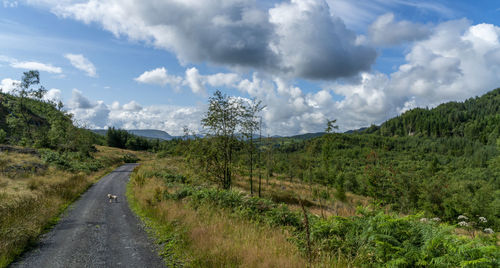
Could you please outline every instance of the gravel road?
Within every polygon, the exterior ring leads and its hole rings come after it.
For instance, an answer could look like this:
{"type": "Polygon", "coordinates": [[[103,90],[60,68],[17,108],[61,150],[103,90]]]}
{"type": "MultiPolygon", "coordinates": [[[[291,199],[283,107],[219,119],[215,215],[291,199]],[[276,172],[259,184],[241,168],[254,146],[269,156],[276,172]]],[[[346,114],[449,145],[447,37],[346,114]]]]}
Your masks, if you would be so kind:
{"type": "Polygon", "coordinates": [[[130,173],[137,164],[126,164],[118,168],[95,184],[85,193],[65,212],[60,221],[51,231],[44,235],[34,249],[24,254],[17,262],[13,263],[10,267],[165,267],[162,261],[156,253],[153,244],[148,238],[139,221],[129,208],[125,195],[126,184],[129,179],[130,173]],[[108,192],[118,196],[117,202],[110,203],[107,196],[108,192]]]}

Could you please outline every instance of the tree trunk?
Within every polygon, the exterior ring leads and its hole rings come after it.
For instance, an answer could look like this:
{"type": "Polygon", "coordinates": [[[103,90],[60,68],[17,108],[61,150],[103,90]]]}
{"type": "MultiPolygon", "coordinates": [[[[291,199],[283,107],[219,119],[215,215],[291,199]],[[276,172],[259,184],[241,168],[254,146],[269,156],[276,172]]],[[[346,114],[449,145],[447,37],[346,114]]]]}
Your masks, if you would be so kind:
{"type": "Polygon", "coordinates": [[[251,196],[253,196],[253,132],[250,132],[250,186],[251,196]]]}

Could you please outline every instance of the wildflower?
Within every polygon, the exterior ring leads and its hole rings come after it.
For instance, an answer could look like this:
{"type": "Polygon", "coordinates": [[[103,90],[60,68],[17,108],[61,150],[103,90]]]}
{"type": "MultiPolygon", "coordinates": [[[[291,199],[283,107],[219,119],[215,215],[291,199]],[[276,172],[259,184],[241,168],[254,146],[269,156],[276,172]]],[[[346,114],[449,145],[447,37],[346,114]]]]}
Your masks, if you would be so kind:
{"type": "Polygon", "coordinates": [[[426,222],[429,220],[426,218],[421,218],[420,221],[421,222],[425,223],[426,222]]]}
{"type": "Polygon", "coordinates": [[[488,220],[484,217],[479,217],[479,221],[483,223],[486,223],[487,221],[488,220]]]}
{"type": "Polygon", "coordinates": [[[465,220],[469,220],[467,219],[469,218],[464,215],[459,215],[458,218],[459,220],[464,219],[465,220]]]}
{"type": "Polygon", "coordinates": [[[492,234],[495,232],[490,228],[486,228],[485,227],[484,232],[488,234],[492,234]]]}
{"type": "Polygon", "coordinates": [[[433,218],[430,220],[433,221],[437,222],[441,221],[441,219],[437,217],[433,218]]]}
{"type": "Polygon", "coordinates": [[[458,223],[459,226],[463,226],[464,227],[468,226],[468,223],[464,221],[462,221],[458,223]]]}

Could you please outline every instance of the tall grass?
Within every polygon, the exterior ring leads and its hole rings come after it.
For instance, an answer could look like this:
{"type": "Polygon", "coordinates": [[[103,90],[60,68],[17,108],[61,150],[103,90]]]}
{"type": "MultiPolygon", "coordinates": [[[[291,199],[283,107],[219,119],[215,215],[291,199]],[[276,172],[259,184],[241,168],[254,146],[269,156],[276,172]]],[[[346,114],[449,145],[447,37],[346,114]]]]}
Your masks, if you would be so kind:
{"type": "Polygon", "coordinates": [[[98,146],[99,152],[95,153],[93,162],[100,161],[105,167],[96,172],[90,172],[87,168],[80,172],[70,172],[55,166],[49,165],[41,159],[35,156],[12,153],[0,153],[0,210],[0,267],[5,267],[27,248],[37,240],[38,236],[58,221],[58,215],[82,193],[106,173],[122,163],[121,155],[124,155],[122,151],[98,146]],[[21,167],[32,165],[46,166],[46,170],[38,172],[34,170],[26,172],[21,167]],[[1,172],[9,167],[16,167],[24,172],[1,172]]]}
{"type": "Polygon", "coordinates": [[[142,165],[134,175],[129,186],[129,198],[135,206],[135,210],[146,219],[160,243],[164,245],[162,254],[167,257],[167,264],[178,263],[180,259],[182,264],[193,267],[307,267],[307,262],[296,246],[288,241],[289,232],[263,223],[251,222],[206,203],[201,203],[195,208],[185,202],[166,198],[163,195],[169,191],[163,179],[155,177],[144,177],[144,174],[155,173],[152,166],[142,165]],[[176,256],[177,262],[172,260],[172,256],[176,256]]]}
{"type": "MultiPolygon", "coordinates": [[[[187,235],[183,241],[204,253],[198,256],[212,260],[218,260],[216,264],[204,262],[205,266],[215,265],[224,266],[253,266],[252,262],[242,263],[241,259],[220,249],[214,256],[205,251],[211,252],[215,246],[238,248],[243,243],[236,234],[247,233],[248,229],[247,224],[267,227],[269,237],[276,234],[285,236],[284,241],[292,241],[297,248],[303,265],[307,265],[305,258],[306,254],[311,256],[313,266],[390,267],[497,267],[500,263],[500,252],[496,235],[481,234],[474,238],[454,234],[457,227],[439,223],[437,220],[421,221],[419,215],[401,217],[383,210],[358,209],[356,216],[343,217],[339,216],[322,217],[309,213],[303,222],[301,212],[288,209],[285,205],[277,204],[268,199],[250,197],[243,192],[220,190],[175,173],[160,162],[151,162],[143,166],[133,175],[133,193],[140,193],[143,208],[155,210],[151,218],[165,217],[163,223],[187,228],[187,235]],[[202,244],[191,242],[195,240],[210,241],[211,248],[204,248],[202,244]],[[208,226],[198,225],[193,228],[192,222],[202,223],[206,221],[208,226]],[[216,231],[211,231],[214,226],[224,226],[216,231]],[[216,239],[217,235],[222,235],[222,239],[216,239]],[[307,219],[309,229],[304,225],[307,219]],[[181,213],[179,217],[171,216],[181,213]],[[222,223],[231,222],[227,225],[222,223]]],[[[274,252],[279,248],[271,242],[264,252],[274,252]]],[[[260,246],[258,240],[246,239],[260,246]]],[[[193,252],[193,248],[188,248],[187,252],[193,252]]],[[[294,262],[283,265],[293,266],[294,262]]]]}

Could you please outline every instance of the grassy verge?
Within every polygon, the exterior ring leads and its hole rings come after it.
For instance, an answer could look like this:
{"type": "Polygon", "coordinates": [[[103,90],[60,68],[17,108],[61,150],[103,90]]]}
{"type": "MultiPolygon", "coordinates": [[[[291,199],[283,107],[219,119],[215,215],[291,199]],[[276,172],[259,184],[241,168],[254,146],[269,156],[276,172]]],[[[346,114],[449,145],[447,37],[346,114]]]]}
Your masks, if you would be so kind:
{"type": "Polygon", "coordinates": [[[105,147],[98,147],[99,151],[93,156],[92,165],[98,161],[105,167],[93,172],[72,172],[64,170],[57,166],[49,164],[36,156],[13,153],[0,153],[0,160],[2,168],[0,175],[0,267],[5,267],[23,252],[36,242],[38,236],[51,228],[59,219],[59,215],[87,189],[105,175],[121,164],[123,151],[105,147]]]}
{"type": "Polygon", "coordinates": [[[346,217],[336,216],[324,217],[308,214],[308,228],[305,227],[303,214],[268,199],[250,197],[244,192],[219,190],[200,180],[178,175],[178,167],[166,165],[170,160],[158,160],[148,162],[136,170],[131,181],[132,192],[143,210],[152,211],[151,218],[162,220],[158,223],[177,226],[184,235],[180,237],[184,253],[183,257],[190,266],[272,266],[293,267],[298,264],[308,266],[304,256],[311,256],[311,266],[326,267],[383,267],[387,266],[402,267],[497,267],[500,263],[500,252],[495,235],[481,234],[473,238],[455,234],[456,227],[441,223],[437,220],[421,220],[421,215],[402,216],[379,210],[358,209],[357,215],[346,217]],[[252,260],[268,260],[282,260],[271,264],[253,262],[252,260]],[[271,242],[264,242],[267,238],[271,242]]]}
{"type": "Polygon", "coordinates": [[[151,167],[143,164],[134,175],[128,186],[128,196],[133,210],[142,218],[161,247],[160,251],[169,266],[181,264],[191,267],[306,267],[308,263],[296,246],[290,243],[288,231],[263,223],[248,221],[225,210],[206,204],[201,204],[195,207],[183,201],[164,198],[163,193],[168,192],[168,188],[161,179],[155,177],[143,179],[138,174],[151,167]]]}

